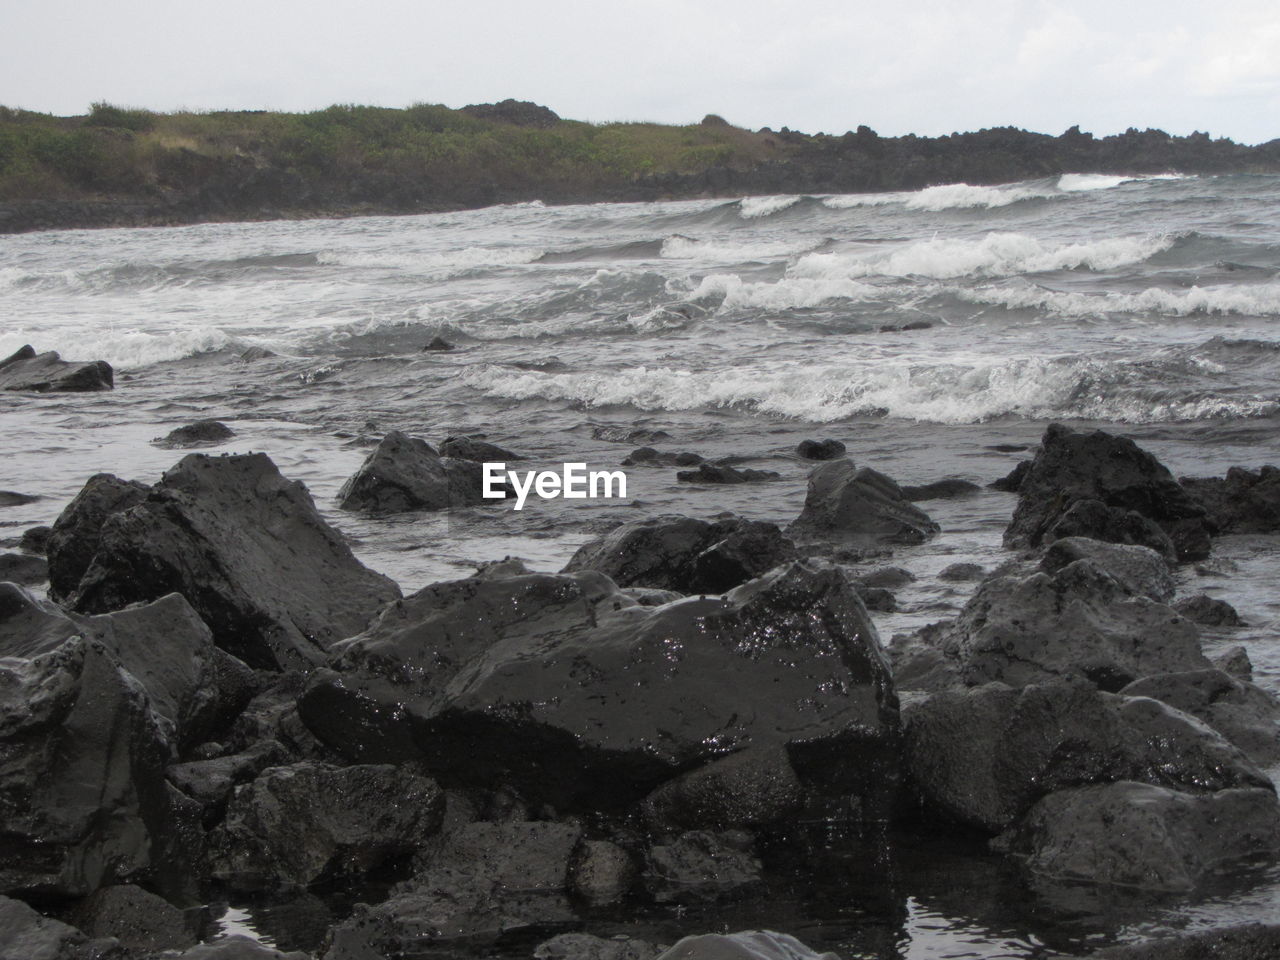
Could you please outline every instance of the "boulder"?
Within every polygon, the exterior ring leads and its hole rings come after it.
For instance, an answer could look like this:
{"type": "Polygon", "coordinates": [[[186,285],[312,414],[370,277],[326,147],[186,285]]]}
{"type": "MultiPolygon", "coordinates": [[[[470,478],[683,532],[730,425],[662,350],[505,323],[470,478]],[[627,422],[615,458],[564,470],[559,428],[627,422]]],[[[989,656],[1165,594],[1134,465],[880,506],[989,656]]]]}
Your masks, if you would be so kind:
{"type": "Polygon", "coordinates": [[[1172,707],[1136,693],[1131,697],[1102,693],[1083,680],[1061,680],[1014,689],[998,682],[963,691],[946,691],[903,705],[904,771],[919,812],[995,834],[1010,827],[1040,798],[1057,790],[1088,784],[1135,780],[1192,792],[1240,787],[1271,787],[1265,775],[1223,737],[1172,707]]]}
{"type": "Polygon", "coordinates": [[[808,439],[800,441],[795,450],[796,455],[803,459],[825,461],[834,460],[845,456],[846,450],[846,445],[837,440],[827,438],[820,440],[814,440],[808,439]]]}
{"type": "Polygon", "coordinates": [[[28,554],[44,557],[51,532],[50,526],[39,525],[25,530],[19,539],[18,544],[19,549],[28,554]]]}
{"type": "Polygon", "coordinates": [[[1032,460],[1022,460],[1017,463],[1008,475],[991,482],[988,486],[992,489],[1004,492],[1018,492],[1032,465],[1032,460]]]}
{"type": "Polygon", "coordinates": [[[805,503],[799,516],[786,531],[797,540],[834,540],[861,547],[869,547],[885,544],[919,544],[936,535],[940,528],[922,511],[905,498],[900,487],[890,478],[869,468],[857,469],[849,459],[828,462],[814,469],[809,478],[805,503]]]}
{"type": "Polygon", "coordinates": [[[1222,651],[1211,659],[1213,666],[1231,676],[1241,679],[1251,681],[1253,676],[1253,667],[1246,648],[1241,645],[1234,645],[1222,651]]]}
{"type": "Polygon", "coordinates": [[[973,482],[957,478],[948,478],[927,484],[915,486],[903,485],[901,489],[903,496],[910,501],[924,501],[938,499],[954,499],[967,497],[975,495],[982,490],[981,486],[973,482]]]}
{"type": "Polygon", "coordinates": [[[97,550],[69,603],[80,612],[101,613],[175,592],[182,594],[212,630],[216,644],[252,666],[279,669],[321,662],[330,643],[361,631],[382,605],[400,595],[395,583],[361,565],[338,532],[323,521],[304,485],[284,479],[267,456],[256,454],[214,457],[191,453],[166,473],[142,503],[111,515],[102,526],[97,550]]]}
{"type": "Polygon", "coordinates": [[[653,467],[676,466],[695,466],[703,462],[704,458],[697,454],[689,452],[675,453],[661,452],[651,447],[642,447],[636,449],[620,462],[624,466],[646,466],[653,467]]]}
{"type": "Polygon", "coordinates": [[[870,588],[878,588],[891,590],[898,589],[916,581],[918,577],[903,567],[885,565],[857,575],[856,581],[859,585],[870,588]]]}
{"type": "Polygon", "coordinates": [[[794,545],[773,523],[746,520],[735,516],[708,522],[682,516],[668,515],[622,524],[604,537],[580,546],[563,570],[567,573],[592,569],[606,575],[621,587],[642,587],[698,594],[720,594],[796,557],[794,545]]]}
{"type": "Polygon", "coordinates": [[[1176,584],[1165,560],[1159,553],[1147,547],[1109,543],[1082,537],[1071,537],[1054,541],[1043,554],[1039,568],[1052,574],[1079,560],[1087,560],[1114,578],[1129,595],[1166,603],[1172,599],[1176,591],[1176,584]]]}
{"type": "Polygon", "coordinates": [[[317,736],[352,760],[421,758],[444,786],[513,787],[532,804],[549,803],[559,810],[618,809],[637,801],[667,779],[735,751],[768,746],[783,748],[806,792],[856,806],[867,820],[883,818],[896,785],[897,702],[876,631],[853,587],[838,569],[792,562],[717,599],[688,599],[653,609],[634,605],[598,574],[536,575],[489,581],[464,580],[430,586],[388,609],[368,632],[336,646],[331,671],[318,671],[299,703],[301,715],[317,736]]]}
{"type": "Polygon", "coordinates": [[[227,801],[237,786],[251,782],[266,768],[287,763],[291,758],[285,747],[277,741],[267,739],[240,753],[171,765],[165,773],[169,782],[201,805],[203,822],[210,825],[221,819],[227,801]]]}
{"type": "Polygon", "coordinates": [[[5,490],[0,490],[0,508],[27,505],[42,498],[37,495],[24,494],[19,492],[5,490]]]}
{"type": "Polygon", "coordinates": [[[958,562],[949,565],[939,572],[938,579],[947,582],[969,582],[980,581],[985,575],[986,571],[980,564],[971,562],[958,562]]]}
{"type": "Polygon", "coordinates": [[[52,599],[62,601],[74,593],[98,549],[102,526],[110,516],[141,503],[151,491],[150,486],[134,481],[125,481],[111,474],[102,473],[92,476],[59,516],[51,528],[46,546],[50,578],[49,594],[52,599]]]}
{"type": "Polygon", "coordinates": [[[0,895],[0,960],[123,960],[123,952],[118,945],[107,942],[92,942],[80,931],[58,920],[44,916],[21,901],[0,895]]]}
{"type": "Polygon", "coordinates": [[[1196,502],[1154,456],[1138,447],[1132,440],[1103,432],[1078,433],[1055,423],[1046,430],[1039,449],[1019,487],[1019,501],[1004,537],[1005,545],[1014,548],[1039,547],[1052,527],[1075,502],[1096,499],[1108,507],[1134,511],[1155,522],[1172,538],[1179,560],[1198,560],[1209,554],[1209,529],[1203,506],[1196,502]]]}
{"type": "Polygon", "coordinates": [[[445,439],[440,446],[440,455],[445,458],[451,458],[470,461],[489,462],[521,461],[525,458],[493,443],[489,443],[481,436],[452,436],[445,439]]]}
{"type": "Polygon", "coordinates": [[[336,767],[311,761],[263,770],[254,781],[237,788],[229,804],[225,822],[211,837],[211,875],[236,890],[270,889],[282,885],[309,886],[324,879],[365,874],[390,860],[410,856],[440,828],[444,807],[443,794],[433,781],[405,766],[367,765],[336,767]]]}
{"type": "Polygon", "coordinates": [[[738,469],[730,465],[702,462],[696,469],[677,472],[677,481],[682,482],[702,484],[734,484],[775,480],[781,477],[777,472],[751,469],[738,469]]]}
{"type": "Polygon", "coordinates": [[[424,345],[421,352],[447,352],[455,349],[455,345],[445,340],[441,337],[437,335],[430,340],[426,345],[424,345]]]}
{"type": "Polygon", "coordinates": [[[668,781],[648,796],[643,803],[645,818],[655,830],[668,833],[689,830],[757,829],[780,823],[803,807],[805,792],[784,750],[776,745],[739,752],[717,760],[668,781]]]}
{"type": "Polygon", "coordinates": [[[0,390],[27,392],[89,392],[113,389],[113,371],[110,365],[103,361],[77,362],[63,361],[55,350],[39,354],[28,344],[0,362],[0,390]]]}
{"type": "Polygon", "coordinates": [[[484,503],[482,466],[475,461],[442,457],[424,440],[393,431],[386,435],[353,476],[348,479],[339,492],[338,506],[345,510],[379,513],[391,513],[415,510],[438,510],[484,503]]]}
{"type": "Polygon", "coordinates": [[[1173,605],[1173,609],[1191,622],[1206,626],[1226,626],[1235,627],[1247,625],[1232,606],[1225,601],[1201,593],[1178,600],[1173,605]]]}
{"type": "Polygon", "coordinates": [[[573,894],[591,906],[596,907],[620,902],[629,894],[638,876],[637,868],[630,854],[615,843],[605,840],[584,840],[578,849],[570,868],[569,887],[573,894]]]}
{"type": "Polygon", "coordinates": [[[1280,806],[1273,791],[1259,788],[1240,788],[1195,795],[1149,784],[1124,781],[1057,791],[1040,800],[1021,823],[997,839],[996,848],[1016,856],[1033,875],[1054,881],[1101,884],[1150,891],[1187,893],[1224,868],[1273,857],[1280,848],[1280,806]]]}
{"type": "Polygon", "coordinates": [[[1224,478],[1181,478],[1181,484],[1193,501],[1201,505],[1206,511],[1209,522],[1221,533],[1271,533],[1280,530],[1280,467],[1265,466],[1255,472],[1241,467],[1230,468],[1224,478]]]}
{"type": "Polygon", "coordinates": [[[86,935],[96,938],[114,938],[126,949],[141,954],[192,947],[197,942],[186,914],[159,897],[135,885],[119,885],[100,889],[65,913],[64,917],[86,935]]]}
{"type": "Polygon", "coordinates": [[[1141,546],[1154,550],[1172,564],[1178,561],[1177,550],[1171,538],[1155,521],[1135,511],[1107,505],[1098,500],[1089,499],[1075,501],[1049,526],[1041,541],[1045,544],[1066,538],[1086,538],[1103,542],[1141,546]]]}
{"type": "Polygon", "coordinates": [[[657,903],[707,903],[742,895],[760,886],[763,880],[763,866],[756,856],[751,834],[740,831],[714,833],[706,831],[689,831],[668,843],[656,844],[648,851],[643,879],[647,890],[657,903]]]}
{"type": "Polygon", "coordinates": [[[8,582],[28,586],[35,586],[47,581],[49,574],[47,561],[41,557],[15,553],[0,553],[0,582],[8,582]]]}
{"type": "Polygon", "coordinates": [[[219,421],[211,419],[203,419],[175,429],[164,437],[153,441],[155,445],[167,449],[178,449],[216,445],[224,442],[237,436],[233,430],[219,421]]]}

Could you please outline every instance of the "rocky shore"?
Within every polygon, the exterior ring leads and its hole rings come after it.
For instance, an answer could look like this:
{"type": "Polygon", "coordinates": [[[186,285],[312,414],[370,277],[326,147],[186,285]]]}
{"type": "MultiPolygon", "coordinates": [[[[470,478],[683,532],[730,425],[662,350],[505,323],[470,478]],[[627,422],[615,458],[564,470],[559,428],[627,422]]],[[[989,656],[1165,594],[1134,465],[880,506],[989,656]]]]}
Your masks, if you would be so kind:
{"type": "MultiPolygon", "coordinates": [[[[852,459],[836,441],[803,442],[796,456],[813,461],[804,508],[787,527],[733,516],[643,516],[583,545],[561,572],[533,571],[515,557],[411,593],[361,563],[299,482],[288,480],[265,454],[187,454],[160,477],[92,476],[50,529],[30,530],[0,568],[24,572],[0,586],[0,959],[317,958],[533,956],[543,960],[809,960],[822,946],[742,924],[735,906],[774,889],[798,862],[810,875],[841,854],[864,862],[861,891],[888,899],[894,881],[876,872],[899,848],[950,833],[1015,875],[1034,897],[1189,897],[1224,878],[1241,883],[1280,854],[1280,805],[1270,773],[1280,762],[1280,702],[1254,682],[1243,647],[1206,657],[1199,625],[1229,623],[1236,613],[1217,599],[1177,595],[1175,567],[1213,559],[1214,538],[1231,531],[1280,532],[1280,489],[1275,468],[1181,481],[1131,439],[1051,425],[1031,458],[997,483],[1018,494],[999,569],[947,567],[942,579],[980,582],[957,617],[883,640],[875,612],[894,608],[894,549],[947,535],[928,514],[930,500],[972,495],[963,481],[908,486],[852,459]],[[303,951],[213,933],[217,903],[292,903],[315,936],[303,951]],[[637,919],[656,908],[686,910],[707,924],[674,944],[637,919]]],[[[392,431],[342,489],[341,509],[376,514],[504,504],[479,496],[480,460],[519,455],[466,435],[430,442],[392,431]]],[[[1280,950],[1280,928],[1249,927],[1104,952],[1106,958],[1263,957],[1280,950]]],[[[21,390],[110,388],[110,371],[23,350],[0,366],[21,390]]],[[[180,449],[226,439],[226,427],[204,420],[157,442],[180,449]]],[[[776,482],[721,463],[702,463],[696,482],[776,482]]],[[[636,464],[694,466],[698,456],[646,447],[631,454],[636,464]]]]}

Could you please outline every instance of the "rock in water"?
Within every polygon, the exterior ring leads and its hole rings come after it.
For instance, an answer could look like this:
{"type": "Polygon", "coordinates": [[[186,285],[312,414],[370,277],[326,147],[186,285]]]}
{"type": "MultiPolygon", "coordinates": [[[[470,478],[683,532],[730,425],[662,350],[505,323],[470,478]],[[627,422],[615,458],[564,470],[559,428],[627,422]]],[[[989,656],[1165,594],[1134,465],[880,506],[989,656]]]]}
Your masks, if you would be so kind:
{"type": "Polygon", "coordinates": [[[102,526],[110,516],[141,503],[151,491],[150,486],[134,481],[126,481],[110,474],[103,473],[92,476],[59,516],[52,527],[46,545],[46,555],[49,561],[50,597],[63,602],[77,589],[98,548],[102,526]]]}
{"type": "Polygon", "coordinates": [[[0,390],[27,392],[89,392],[113,389],[113,369],[104,361],[74,362],[63,361],[55,350],[39,354],[28,344],[0,362],[0,390]]]}
{"type": "Polygon", "coordinates": [[[836,953],[818,953],[788,934],[766,931],[745,931],[729,934],[707,934],[685,937],[660,955],[658,960],[839,960],[836,953]]]}
{"type": "Polygon", "coordinates": [[[438,510],[487,502],[483,496],[483,477],[481,464],[470,460],[443,458],[425,441],[394,430],[386,435],[353,476],[347,480],[338,495],[338,506],[345,510],[388,513],[416,510],[438,510]]]}
{"type": "Polygon", "coordinates": [[[948,478],[927,484],[916,486],[902,486],[901,490],[904,497],[912,502],[940,499],[952,499],[968,497],[980,493],[982,489],[980,485],[960,478],[948,478]]]}
{"type": "Polygon", "coordinates": [[[9,582],[29,586],[41,584],[48,579],[48,565],[46,560],[40,557],[11,553],[0,553],[0,582],[9,582]]]}
{"type": "Polygon", "coordinates": [[[520,461],[526,459],[502,447],[478,437],[460,436],[446,438],[440,446],[441,457],[480,462],[495,462],[520,461]]]}
{"type": "Polygon", "coordinates": [[[759,482],[779,479],[780,475],[776,472],[750,469],[738,469],[728,465],[703,462],[693,470],[677,472],[677,481],[682,482],[704,484],[735,484],[749,482],[759,482]]]}
{"type": "Polygon", "coordinates": [[[1181,484],[1194,500],[1206,509],[1210,521],[1220,533],[1271,533],[1280,530],[1280,468],[1265,465],[1257,472],[1240,467],[1230,468],[1224,478],[1181,478],[1181,484]]]}
{"type": "Polygon", "coordinates": [[[1111,508],[1135,512],[1157,523],[1172,538],[1180,560],[1202,559],[1209,553],[1209,531],[1204,509],[1179,485],[1167,468],[1131,440],[1100,431],[1084,434],[1054,423],[1045,431],[1040,448],[1019,487],[1019,501],[1004,537],[1006,546],[1014,548],[1039,547],[1052,527],[1072,505],[1081,500],[1096,500],[1111,508]]]}
{"type": "Polygon", "coordinates": [[[340,535],[321,518],[303,484],[284,479],[264,453],[216,457],[192,453],[167,472],[142,503],[109,516],[101,528],[99,546],[69,603],[80,612],[101,613],[175,592],[182,594],[210,627],[219,646],[254,667],[282,669],[321,662],[329,644],[360,632],[385,603],[400,596],[396,584],[359,564],[340,535]]]}
{"type": "Polygon", "coordinates": [[[174,429],[163,438],[152,441],[158,446],[168,449],[175,449],[216,445],[237,436],[233,430],[219,421],[211,419],[205,419],[174,429]]]}
{"type": "Polygon", "coordinates": [[[115,937],[127,949],[144,956],[164,950],[178,950],[196,945],[196,937],[192,934],[183,912],[161,898],[134,885],[121,885],[104,888],[77,904],[66,915],[82,932],[97,938],[115,937]]]}
{"type": "Polygon", "coordinates": [[[1247,924],[1164,938],[1143,944],[1105,949],[1093,955],[1093,960],[1217,960],[1268,960],[1280,955],[1280,925],[1247,924]]]}
{"type": "Polygon", "coordinates": [[[636,606],[599,574],[541,575],[435,584],[389,608],[367,633],[335,647],[332,671],[319,671],[299,702],[300,715],[318,736],[352,760],[424,758],[429,772],[446,786],[513,787],[532,803],[547,802],[561,810],[617,809],[640,799],[664,781],[735,751],[770,746],[783,749],[808,797],[858,798],[864,819],[883,818],[897,782],[897,701],[876,632],[856,591],[838,569],[792,562],[717,599],[688,599],[656,608],[636,606]]]}
{"type": "Polygon", "coordinates": [[[803,459],[826,461],[838,459],[846,454],[846,446],[840,441],[828,438],[820,440],[802,440],[795,449],[796,455],[803,459]]]}
{"type": "Polygon", "coordinates": [[[805,504],[800,515],[788,528],[788,533],[798,540],[834,540],[860,547],[870,547],[882,544],[911,544],[922,543],[937,534],[940,528],[921,510],[905,498],[900,487],[890,478],[869,468],[856,469],[850,460],[842,459],[819,466],[810,474],[805,504]]]}
{"type": "Polygon", "coordinates": [[[795,546],[774,524],[731,517],[710,522],[672,515],[625,523],[604,537],[580,546],[563,571],[595,570],[608,576],[621,587],[642,587],[696,594],[725,592],[796,557],[795,546]]]}
{"type": "Polygon", "coordinates": [[[1116,544],[1080,537],[1070,537],[1055,541],[1045,552],[1040,564],[1042,570],[1053,573],[1078,560],[1086,559],[1115,578],[1130,596],[1144,596],[1161,603],[1171,601],[1177,586],[1163,557],[1153,549],[1140,546],[1116,544]]]}

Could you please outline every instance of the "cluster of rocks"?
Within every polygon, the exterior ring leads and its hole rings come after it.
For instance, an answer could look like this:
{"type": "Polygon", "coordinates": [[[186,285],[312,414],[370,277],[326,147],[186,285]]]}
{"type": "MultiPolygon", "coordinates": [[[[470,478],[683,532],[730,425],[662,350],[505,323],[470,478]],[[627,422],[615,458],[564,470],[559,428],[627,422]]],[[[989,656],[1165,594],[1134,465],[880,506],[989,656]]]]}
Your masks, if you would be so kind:
{"type": "MultiPolygon", "coordinates": [[[[1280,853],[1280,804],[1263,768],[1280,761],[1280,704],[1249,681],[1247,658],[1206,659],[1195,624],[1175,610],[1170,558],[1204,555],[1202,540],[1223,527],[1148,454],[1105,434],[1080,435],[1054,426],[1025,473],[1007,540],[1024,553],[983,581],[957,618],[883,646],[867,605],[911,575],[889,566],[855,576],[830,556],[918,544],[940,529],[890,477],[837,456],[814,468],[802,514],[787,528],[727,515],[708,521],[671,515],[625,524],[579,550],[561,573],[534,573],[513,560],[403,596],[395,583],[361,565],[300,484],[283,478],[266,455],[188,455],[152,485],[95,475],[48,531],[49,600],[0,584],[0,806],[0,957],[300,957],[232,938],[199,946],[198,906],[213,889],[231,897],[348,886],[370,900],[331,923],[316,956],[329,960],[490,952],[517,940],[539,942],[538,958],[812,958],[814,952],[780,934],[754,933],[653,944],[599,940],[584,932],[594,909],[625,904],[706,904],[748,895],[767,880],[769,841],[812,823],[883,829],[945,820],[982,834],[1037,881],[1190,892],[1215,873],[1280,853]],[[1103,521],[1087,535],[1064,521],[1084,502],[1103,521]]],[[[343,491],[343,505],[392,510],[466,487],[477,458],[517,459],[480,438],[452,438],[440,446],[390,433],[343,491]]],[[[1237,488],[1265,497],[1265,477],[1212,491],[1224,516],[1237,488]]],[[[968,494],[954,483],[930,495],[968,494]]]]}

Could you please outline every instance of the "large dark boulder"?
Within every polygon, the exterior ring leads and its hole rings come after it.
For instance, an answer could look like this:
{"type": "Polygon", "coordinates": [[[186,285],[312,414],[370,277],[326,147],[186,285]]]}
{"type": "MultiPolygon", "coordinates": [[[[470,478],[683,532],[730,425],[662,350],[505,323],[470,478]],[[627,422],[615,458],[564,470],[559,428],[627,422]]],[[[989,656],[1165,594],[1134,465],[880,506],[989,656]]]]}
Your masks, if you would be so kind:
{"type": "Polygon", "coordinates": [[[91,477],[58,517],[51,529],[46,545],[50,579],[50,597],[61,602],[74,593],[97,551],[103,525],[110,516],[141,503],[152,490],[149,486],[136,481],[125,481],[111,474],[101,473],[91,477]]]}
{"type": "Polygon", "coordinates": [[[55,350],[39,354],[28,344],[0,362],[0,390],[27,392],[89,392],[113,389],[113,369],[104,361],[76,362],[63,361],[55,350]]]}
{"type": "Polygon", "coordinates": [[[1201,559],[1209,553],[1209,528],[1203,506],[1196,502],[1154,456],[1138,447],[1132,440],[1103,432],[1078,433],[1055,423],[1046,430],[1035,458],[1018,488],[1019,501],[1003,539],[1007,547],[1018,548],[1039,547],[1052,527],[1075,502],[1094,499],[1111,508],[1134,512],[1156,522],[1169,535],[1181,560],[1201,559]]]}
{"type": "Polygon", "coordinates": [[[395,583],[361,565],[338,532],[323,521],[304,485],[284,479],[267,456],[258,454],[215,457],[192,453],[167,472],[142,503],[111,515],[101,527],[98,548],[69,603],[80,612],[101,613],[175,592],[181,593],[209,626],[218,645],[252,666],[276,669],[319,663],[330,644],[361,631],[381,606],[400,595],[395,583]]]}
{"type": "Polygon", "coordinates": [[[561,810],[619,808],[638,800],[667,779],[736,751],[770,746],[782,748],[809,795],[860,800],[862,817],[883,818],[897,783],[897,703],[876,631],[854,588],[837,568],[792,563],[714,599],[688,599],[652,609],[635,605],[599,574],[539,575],[435,584],[388,608],[369,632],[336,646],[331,671],[319,672],[298,704],[304,720],[320,738],[352,759],[421,757],[444,785],[514,786],[531,802],[549,802],[561,810]]]}
{"type": "Polygon", "coordinates": [[[126,960],[119,944],[108,941],[92,941],[81,931],[56,919],[44,916],[22,901],[0,895],[0,960],[126,960]]]}
{"type": "Polygon", "coordinates": [[[1109,543],[1142,546],[1154,550],[1171,563],[1178,562],[1178,551],[1169,535],[1156,521],[1133,510],[1109,506],[1098,500],[1088,499],[1076,501],[1066,508],[1057,519],[1052,522],[1041,539],[1041,544],[1049,544],[1061,539],[1086,538],[1109,543]]]}
{"type": "Polygon", "coordinates": [[[1209,520],[1220,533],[1271,533],[1280,530],[1280,467],[1265,466],[1255,472],[1241,467],[1231,467],[1224,478],[1181,478],[1181,484],[1193,500],[1205,508],[1209,520]]]}
{"type": "Polygon", "coordinates": [[[337,496],[340,509],[377,513],[390,513],[414,510],[439,510],[476,504],[484,502],[482,465],[474,460],[442,457],[424,440],[393,431],[386,435],[353,476],[346,481],[337,496]]]}
{"type": "Polygon", "coordinates": [[[998,838],[997,848],[1016,856],[1031,874],[1056,882],[1090,883],[1161,892],[1189,892],[1225,868],[1273,858],[1280,849],[1280,806],[1272,789],[1245,788],[1193,794],[1142,783],[1123,781],[1058,791],[1040,800],[1021,823],[998,838]]]}
{"type": "Polygon", "coordinates": [[[945,691],[903,706],[905,770],[916,812],[998,834],[1013,825],[1044,795],[1070,787],[1123,780],[1141,781],[1192,792],[1240,787],[1271,788],[1269,779],[1235,747],[1198,721],[1161,702],[1135,694],[1131,697],[1102,693],[1083,680],[1034,684],[1018,690],[996,682],[965,691],[945,691]]]}
{"type": "Polygon", "coordinates": [[[621,587],[645,587],[694,594],[722,593],[796,557],[794,545],[774,524],[731,517],[709,522],[687,517],[670,515],[622,524],[604,537],[581,546],[563,571],[595,570],[608,576],[621,587]]]}
{"type": "Polygon", "coordinates": [[[787,533],[798,540],[834,540],[857,547],[872,547],[884,544],[915,544],[924,542],[938,533],[940,528],[924,512],[907,500],[898,484],[888,477],[870,468],[856,468],[850,459],[830,461],[814,469],[809,477],[807,495],[801,514],[788,528],[787,533]]]}
{"type": "Polygon", "coordinates": [[[224,824],[212,835],[210,856],[212,876],[233,888],[254,890],[286,885],[308,886],[325,879],[366,874],[389,860],[409,857],[439,829],[444,811],[444,796],[435,783],[406,766],[364,765],[341,767],[306,762],[263,770],[254,781],[235,789],[224,824]]]}
{"type": "Polygon", "coordinates": [[[846,445],[840,441],[829,438],[819,440],[806,439],[799,442],[795,449],[796,455],[803,459],[825,461],[833,460],[846,456],[846,445]]]}

